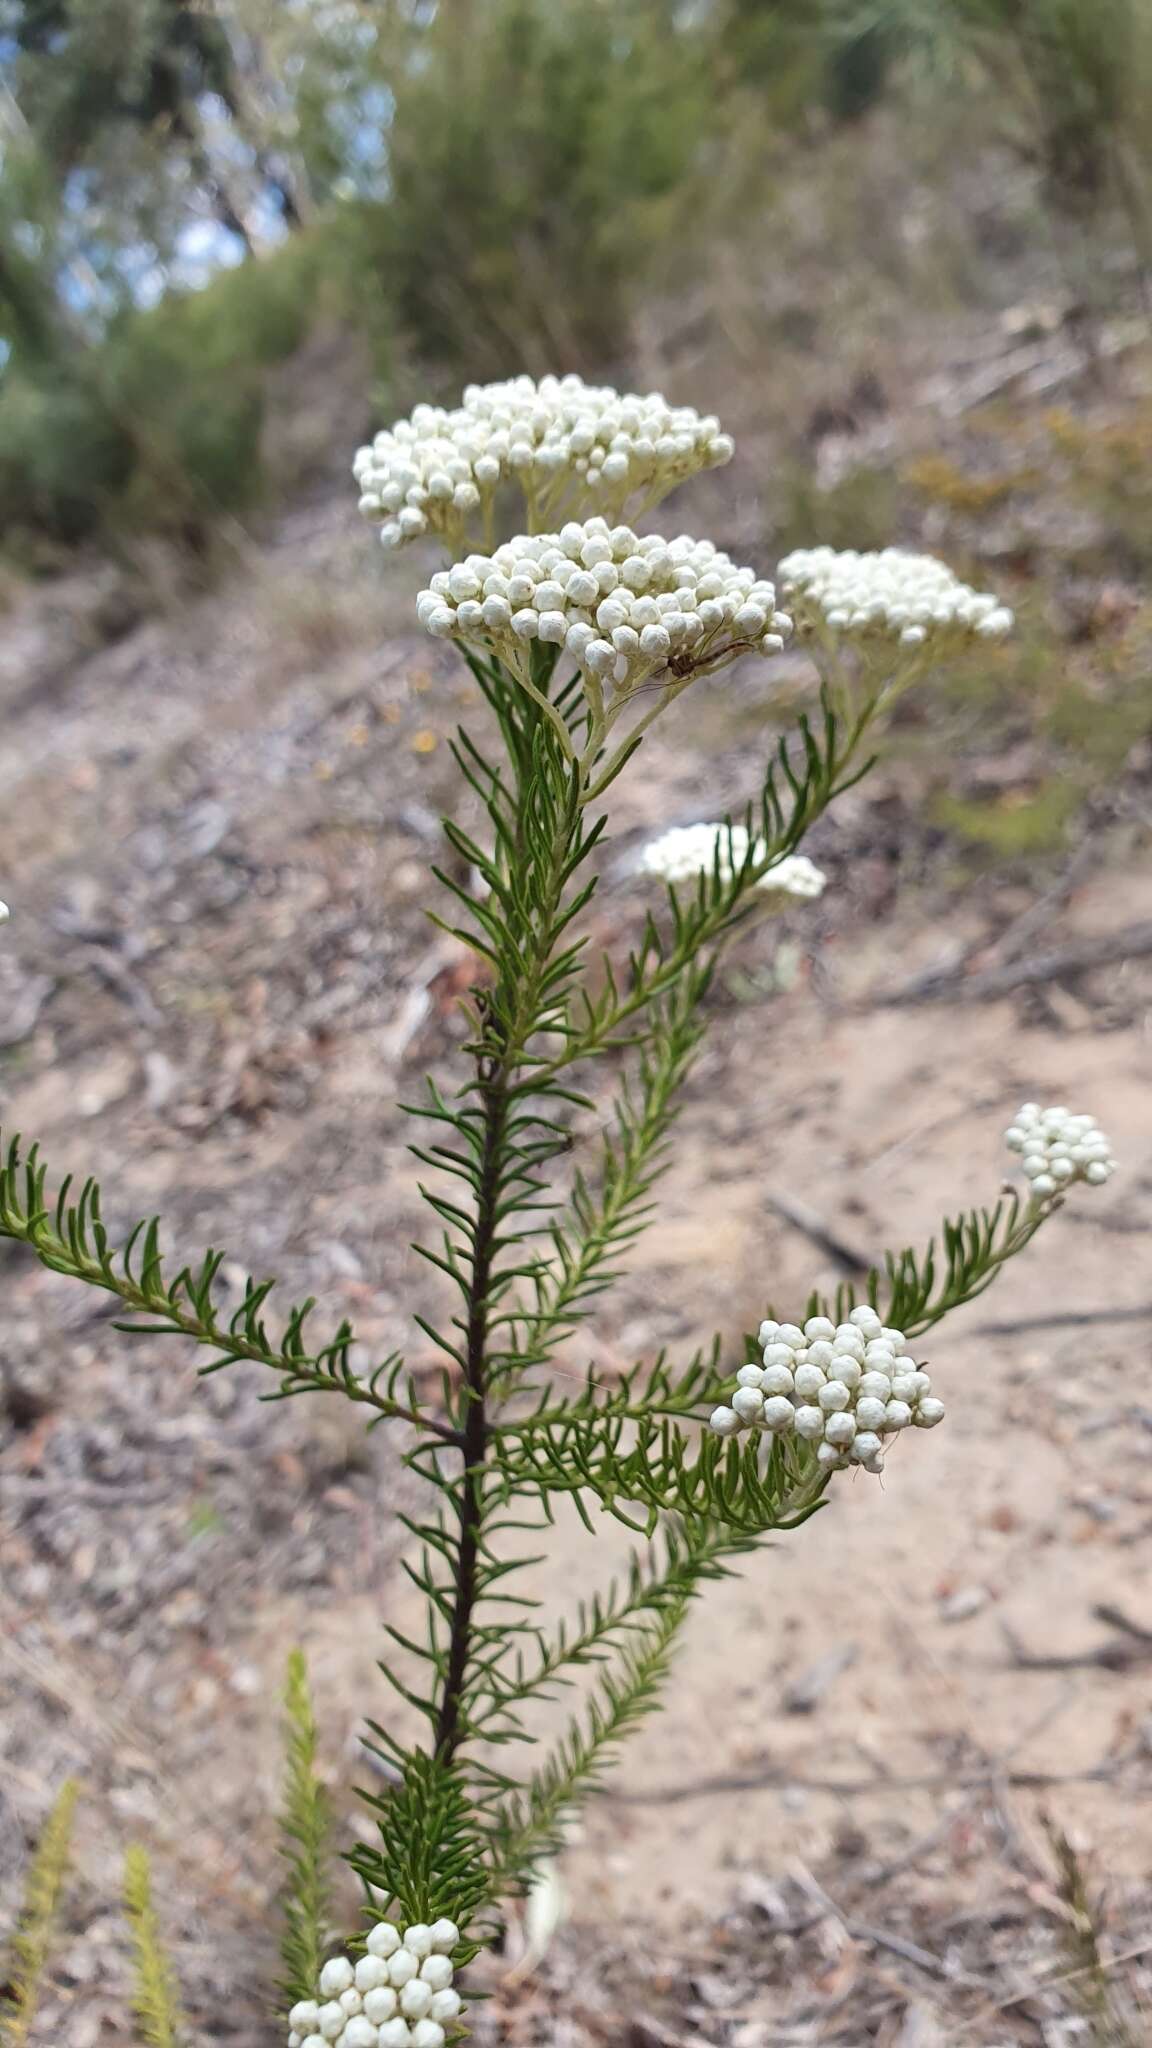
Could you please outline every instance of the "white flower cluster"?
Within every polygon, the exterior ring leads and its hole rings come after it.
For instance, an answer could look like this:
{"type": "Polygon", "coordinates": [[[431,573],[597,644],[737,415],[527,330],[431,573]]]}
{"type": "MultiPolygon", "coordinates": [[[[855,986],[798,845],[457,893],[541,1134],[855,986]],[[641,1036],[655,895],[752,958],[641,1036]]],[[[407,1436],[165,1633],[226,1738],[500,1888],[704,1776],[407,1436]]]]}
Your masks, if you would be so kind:
{"type": "MultiPolygon", "coordinates": [[[[712,872],[718,862],[721,879],[726,880],[743,867],[750,853],[755,860],[764,857],[764,841],[751,841],[746,828],[738,824],[729,828],[722,824],[699,824],[671,829],[643,847],[639,863],[641,870],[674,884],[692,880],[703,871],[712,872]]],[[[769,894],[810,900],[821,896],[826,886],[826,876],[809,858],[799,853],[783,857],[761,877],[756,887],[769,894]]]]}
{"type": "Polygon", "coordinates": [[[893,637],[910,650],[947,637],[954,642],[975,636],[994,640],[1003,638],[1014,626],[1013,613],[990,594],[977,592],[960,581],[945,564],[930,556],[896,548],[872,552],[839,551],[823,546],[791,553],[781,561],[777,572],[782,592],[803,613],[816,614],[827,628],[849,638],[893,637]]]}
{"type": "Polygon", "coordinates": [[[1079,1179],[1096,1186],[1107,1182],[1117,1167],[1108,1140],[1090,1115],[1073,1113],[1061,1105],[1045,1108],[1033,1103],[1024,1103],[1004,1136],[1008,1149],[1022,1156],[1022,1165],[1033,1199],[1045,1199],[1079,1179]]]}
{"type": "Polygon", "coordinates": [[[906,1338],[901,1331],[883,1326],[877,1312],[867,1304],[855,1305],[839,1327],[821,1315],[809,1319],[803,1327],[767,1320],[759,1328],[763,1365],[747,1364],[738,1372],[731,1404],[719,1407],[710,1415],[710,1428],[723,1437],[754,1429],[813,1442],[819,1465],[832,1470],[856,1462],[872,1473],[881,1471],[886,1438],[911,1426],[932,1428],[944,1418],[944,1405],[931,1395],[931,1379],[905,1354],[906,1338]]]}
{"type": "Polygon", "coordinates": [[[365,1955],[355,1962],[344,1956],[333,1957],[321,1970],[317,1999],[299,2002],[289,2013],[288,2048],[444,2048],[447,2027],[459,2018],[463,2002],[453,1987],[454,1970],[450,1958],[460,1939],[458,1927],[444,1918],[431,1925],[416,1924],[401,1932],[389,1921],[380,1922],[368,1933],[365,1955]]]}
{"type": "Polygon", "coordinates": [[[629,500],[640,497],[646,510],[693,473],[730,461],[735,445],[714,416],[702,416],[690,407],[671,407],[660,393],[640,395],[587,385],[576,375],[467,386],[460,406],[451,410],[424,404],[357,451],[352,468],[361,492],[360,511],[368,518],[381,521],[381,541],[389,548],[428,533],[460,541],[473,514],[489,512],[496,489],[510,478],[519,484],[527,504],[552,514],[563,500],[585,513],[604,512],[620,517],[629,500]]]}
{"type": "Polygon", "coordinates": [[[775,588],[749,568],[738,568],[711,541],[638,535],[628,526],[611,527],[599,516],[582,523],[566,523],[558,533],[516,537],[489,555],[473,554],[433,578],[417,600],[417,614],[428,633],[483,643],[514,668],[523,664],[532,641],[561,646],[586,674],[628,692],[645,679],[670,669],[682,676],[717,667],[743,652],[777,653],[792,622],[775,608],[775,588]]]}

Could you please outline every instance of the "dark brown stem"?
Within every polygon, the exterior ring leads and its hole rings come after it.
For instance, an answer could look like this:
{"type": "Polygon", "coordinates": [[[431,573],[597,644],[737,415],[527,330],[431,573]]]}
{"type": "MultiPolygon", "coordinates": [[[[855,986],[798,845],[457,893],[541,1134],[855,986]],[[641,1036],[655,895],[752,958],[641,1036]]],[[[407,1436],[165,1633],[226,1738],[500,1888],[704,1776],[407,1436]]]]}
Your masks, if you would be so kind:
{"type": "Polygon", "coordinates": [[[478,1583],[484,1488],[484,1465],[490,1436],[486,1407],[486,1360],[491,1282],[501,1181],[501,1163],[508,1106],[507,1073],[501,1067],[482,1081],[485,1129],[477,1203],[465,1357],[464,1390],[467,1407],[463,1432],[464,1473],[461,1480],[459,1553],[446,1676],[437,1724],[437,1755],[450,1764],[462,1738],[461,1711],[478,1583]]]}

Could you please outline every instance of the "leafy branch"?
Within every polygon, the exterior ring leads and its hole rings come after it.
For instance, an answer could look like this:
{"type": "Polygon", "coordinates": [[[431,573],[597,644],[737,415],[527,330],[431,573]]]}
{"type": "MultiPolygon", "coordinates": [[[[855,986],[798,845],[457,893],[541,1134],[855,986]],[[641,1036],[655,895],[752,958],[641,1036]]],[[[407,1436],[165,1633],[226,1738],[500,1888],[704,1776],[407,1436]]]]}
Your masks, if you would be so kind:
{"type": "Polygon", "coordinates": [[[690,1524],[714,1524],[742,1536],[797,1527],[819,1506],[827,1481],[807,1444],[789,1437],[724,1439],[706,1430],[685,1431],[684,1422],[700,1423],[719,1397],[717,1347],[707,1358],[699,1354],[679,1377],[671,1376],[661,1357],[653,1367],[636,1369],[612,1395],[557,1403],[500,1428],[500,1474],[506,1497],[533,1491],[546,1506],[557,1495],[570,1495],[587,1528],[593,1529],[585,1494],[627,1527],[651,1537],[663,1515],[672,1514],[690,1524]],[[647,1373],[646,1391],[638,1391],[647,1373]]]}
{"type": "Polygon", "coordinates": [[[779,861],[795,847],[830,802],[860,779],[870,764],[850,765],[868,720],[860,718],[844,731],[826,701],[818,727],[804,717],[798,722],[799,762],[794,762],[787,735],[780,740],[765,779],[757,806],[748,805],[743,821],[749,839],[745,858],[733,863],[731,831],[725,859],[721,832],[712,869],[703,870],[694,885],[666,888],[672,928],[666,937],[652,913],[647,916],[639,945],[632,952],[622,982],[606,957],[602,962],[603,986],[595,997],[584,987],[578,992],[576,1016],[567,1028],[563,1050],[545,1071],[550,1074],[609,1047],[633,1042],[621,1033],[654,1002],[661,998],[754,908],[756,887],[779,861]]]}
{"type": "MultiPolygon", "coordinates": [[[[921,1337],[954,1310],[978,1298],[992,1285],[1005,1265],[1028,1245],[1043,1223],[1063,1204],[1057,1198],[1041,1207],[1022,1201],[1013,1190],[989,1208],[975,1208],[942,1222],[939,1233],[921,1252],[912,1247],[886,1254],[883,1269],[872,1268],[866,1287],[866,1299],[879,1309],[888,1323],[912,1338],[921,1337]]],[[[815,1294],[810,1299],[808,1314],[832,1313],[840,1320],[860,1292],[843,1283],[831,1302],[815,1294]]]]}
{"type": "Polygon", "coordinates": [[[328,1840],[331,1822],[328,1799],[316,1772],[317,1736],[304,1655],[299,1649],[290,1654],[285,1692],[285,1774],[280,1824],[281,1854],[285,1875],[281,1951],[284,1973],[280,1987],[286,2007],[313,1996],[323,1960],[330,1912],[330,1891],[327,1864],[328,1840]]]}
{"type": "Polygon", "coordinates": [[[509,1312],[515,1331],[506,1368],[524,1370],[544,1362],[587,1313],[590,1299],[607,1288],[618,1275],[612,1261],[635,1244],[654,1211],[650,1194],[666,1162],[669,1136],[676,1111],[676,1099],[704,1031],[698,1010],[710,983],[710,970],[703,968],[688,974],[671,999],[656,1009],[634,1084],[626,1076],[613,1106],[613,1125],[603,1140],[599,1182],[595,1192],[582,1172],[577,1173],[566,1216],[558,1218],[550,1228],[550,1253],[530,1274],[535,1296],[531,1306],[509,1312]]]}
{"type": "Polygon", "coordinates": [[[658,1707],[677,1639],[697,1594],[706,1582],[725,1575],[727,1560],[752,1548],[754,1540],[703,1525],[694,1533],[668,1532],[664,1564],[645,1575],[634,1560],[629,1587],[630,1608],[601,1610],[601,1629],[594,1614],[585,1611],[581,1636],[569,1642],[573,1662],[601,1652],[608,1636],[623,1630],[612,1666],[601,1677],[582,1715],[574,1718],[556,1750],[526,1786],[513,1788],[493,1816],[490,1839],[492,1897],[529,1885],[541,1862],[561,1848],[570,1819],[596,1786],[625,1736],[658,1707]]]}
{"type": "MultiPolygon", "coordinates": [[[[487,1895],[489,1883],[483,1859],[484,1843],[460,1768],[417,1749],[406,1755],[399,1784],[380,1795],[363,1794],[378,1823],[379,1843],[357,1845],[348,1858],[366,1885],[398,1907],[401,1923],[430,1922],[447,1915],[465,1926],[487,1895]]],[[[474,1942],[457,1951],[461,1964],[477,1951],[474,1942]]]]}
{"type": "Polygon", "coordinates": [[[48,1817],[28,1871],[22,1905],[11,1942],[6,1984],[0,1987],[0,2041],[4,2048],[24,2048],[29,2040],[57,1918],[61,1893],[69,1867],[73,1822],[80,1787],[70,1779],[62,1787],[48,1817]]]}
{"type": "Polygon", "coordinates": [[[219,1276],[226,1254],[209,1250],[197,1267],[185,1266],[170,1280],[166,1278],[157,1218],[137,1223],[121,1247],[114,1246],[102,1218],[101,1192],[95,1180],[87,1180],[73,1201],[71,1175],[64,1180],[53,1204],[47,1200],[47,1170],[35,1145],[22,1157],[19,1137],[9,1140],[0,1170],[0,1236],[26,1244],[46,1268],[115,1295],[139,1321],[117,1322],[114,1327],[131,1334],[180,1334],[219,1354],[200,1371],[207,1375],[239,1361],[257,1362],[281,1376],[271,1400],[308,1392],[334,1392],[373,1410],[377,1419],[401,1419],[450,1443],[458,1442],[457,1432],[420,1409],[412,1380],[406,1382],[407,1399],[396,1398],[404,1367],[394,1354],[363,1378],[353,1365],[354,1330],[343,1321],[332,1340],[315,1352],[307,1349],[305,1331],[315,1305],[311,1299],[289,1309],[278,1338],[271,1336],[263,1313],[275,1283],[247,1279],[240,1307],[227,1316],[217,1300],[219,1276]]]}
{"type": "Polygon", "coordinates": [[[471,1722],[489,1744],[529,1739],[521,1710],[535,1701],[552,1698],[558,1685],[570,1685],[572,1671],[603,1660],[618,1642],[687,1593],[695,1592],[705,1579],[724,1575],[724,1556],[742,1554],[751,1544],[741,1537],[706,1530],[682,1531],[671,1521],[665,1526],[663,1556],[638,1551],[630,1557],[626,1579],[579,1603],[574,1625],[560,1620],[551,1639],[538,1627],[522,1631],[531,1637],[531,1654],[520,1645],[497,1644],[488,1658],[474,1660],[475,1675],[468,1702],[471,1722]]]}
{"type": "Polygon", "coordinates": [[[150,1861],[144,1848],[131,1846],[125,1856],[124,1886],[125,1906],[132,1935],[134,1956],[133,2009],[148,2048],[179,2048],[183,2030],[176,1979],[161,1934],[152,1896],[150,1861]]]}

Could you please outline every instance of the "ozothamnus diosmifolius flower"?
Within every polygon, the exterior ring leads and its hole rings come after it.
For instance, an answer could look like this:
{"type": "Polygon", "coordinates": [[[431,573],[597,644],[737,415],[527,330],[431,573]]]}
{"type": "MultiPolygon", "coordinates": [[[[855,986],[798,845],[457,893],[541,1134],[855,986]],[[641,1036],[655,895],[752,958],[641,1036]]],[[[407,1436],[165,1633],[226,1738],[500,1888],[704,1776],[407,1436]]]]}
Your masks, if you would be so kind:
{"type": "MultiPolygon", "coordinates": [[[[695,1356],[641,1356],[603,1385],[582,1332],[654,1216],[683,1088],[712,1021],[716,970],[736,933],[753,949],[764,914],[814,901],[826,880],[809,852],[820,816],[863,773],[884,704],[953,653],[996,643],[1012,626],[1009,609],[923,555],[798,550],[774,572],[736,564],[710,541],[647,533],[642,520],[669,490],[733,453],[717,419],[565,377],[468,388],[458,409],[419,408],[355,457],[362,506],[387,541],[440,546],[414,602],[419,623],[467,662],[483,700],[477,723],[454,743],[462,800],[441,822],[453,859],[436,868],[445,925],[474,960],[457,1080],[429,1082],[416,1150],[431,1227],[421,1247],[433,1277],[412,1308],[417,1345],[442,1354],[441,1380],[411,1376],[398,1353],[374,1360],[348,1322],[323,1323],[311,1300],[278,1310],[270,1282],[223,1289],[224,1254],[168,1245],[156,1221],[115,1240],[95,1185],[51,1187],[39,1152],[10,1139],[0,1158],[0,1231],[60,1274],[117,1296],[125,1330],[169,1331],[202,1348],[209,1372],[240,1362],[264,1370],[275,1397],[337,1396],[392,1433],[419,1511],[408,1566],[426,1610],[420,1627],[383,1636],[381,1672],[405,1704],[402,1722],[374,1704],[369,1739],[385,1770],[368,1798],[374,1832],[349,1848],[372,1928],[332,1955],[329,1797],[315,1778],[316,1731],[299,1658],[286,1696],[291,1734],[281,1837],[286,1884],[277,2013],[291,2048],[447,2048],[463,2034],[459,1976],[498,1927],[506,1900],[534,1886],[622,1735],[657,1705],[675,1643],[696,1599],[761,1540],[797,1542],[806,1516],[879,1469],[898,1441],[919,1454],[945,1409],[925,1369],[929,1334],[951,1310],[979,1296],[1083,1183],[1106,1183],[1115,1162],[1092,1118],[1026,1103],[1006,1134],[1024,1169],[1023,1189],[925,1229],[922,1247],[895,1247],[857,1294],[812,1295],[794,1323],[765,1314],[752,1360],[732,1328],[695,1356]],[[720,672],[743,710],[728,815],[655,831],[639,856],[615,865],[641,902],[624,943],[593,900],[616,780],[635,765],[655,717],[720,672]],[[548,1530],[559,1497],[574,1499],[589,1532],[615,1517],[638,1538],[627,1575],[567,1616],[511,1599],[506,1528],[548,1530]],[[819,682],[807,715],[756,742],[755,710],[783,659],[819,682]],[[551,1754],[525,1746],[532,1707],[580,1668],[592,1691],[551,1754]]],[[[140,2011],[174,2007],[149,1921],[140,2011]]],[[[714,789],[723,766],[700,753],[699,784],[714,789]]]]}
{"type": "MultiPolygon", "coordinates": [[[[767,842],[753,839],[745,826],[738,824],[698,824],[670,829],[642,847],[639,862],[641,871],[673,884],[689,881],[715,870],[726,880],[741,872],[749,863],[758,864],[770,854],[767,842]]],[[[764,899],[778,899],[781,907],[790,899],[809,902],[823,895],[827,879],[822,870],[804,854],[788,854],[775,861],[760,874],[754,886],[764,899]]]]}
{"type": "Polygon", "coordinates": [[[781,591],[797,612],[797,624],[807,630],[819,628],[862,646],[896,644],[905,649],[931,648],[934,653],[952,651],[973,639],[1002,640],[1013,629],[1013,613],[990,594],[978,592],[961,582],[945,564],[929,556],[895,548],[869,552],[841,551],[820,547],[793,551],[780,562],[778,574],[781,591]]]}
{"type": "Polygon", "coordinates": [[[443,2048],[450,2031],[455,2039],[463,2001],[453,1986],[455,1973],[451,1957],[461,1938],[456,1924],[442,1918],[431,1925],[420,1923],[401,1929],[388,1920],[376,1923],[367,1934],[364,1955],[357,1960],[343,1955],[334,1956],[321,1968],[315,1996],[298,2001],[288,2014],[288,2048],[443,2048]]]}
{"type": "Polygon", "coordinates": [[[523,508],[519,523],[532,532],[568,516],[581,519],[600,513],[613,522],[647,511],[692,474],[730,461],[734,446],[714,416],[702,416],[689,406],[671,406],[660,393],[636,394],[587,385],[577,376],[524,377],[466,388],[460,405],[450,410],[423,404],[357,451],[353,467],[363,516],[379,524],[381,541],[390,548],[427,535],[440,538],[454,555],[473,543],[492,547],[500,492],[510,487],[523,508]]]}
{"type": "Polygon", "coordinates": [[[1044,1202],[1080,1180],[1095,1187],[1106,1183],[1117,1168],[1109,1142],[1091,1115],[1071,1112],[1062,1105],[1045,1108],[1031,1102],[1023,1104],[1004,1137],[1010,1151],[1021,1156],[1021,1163],[1033,1203],[1044,1202]]]}
{"type": "Polygon", "coordinates": [[[931,1378],[907,1356],[904,1331],[884,1326],[870,1304],[856,1304],[839,1327],[826,1316],[810,1317],[802,1327],[767,1319],[761,1324],[762,1363],[741,1367],[730,1402],[713,1410],[708,1426],[720,1437],[751,1430],[800,1439],[813,1448],[816,1463],[830,1472],[854,1463],[875,1474],[883,1469],[884,1440],[910,1427],[932,1428],[944,1418],[944,1405],[931,1394],[931,1378]]]}

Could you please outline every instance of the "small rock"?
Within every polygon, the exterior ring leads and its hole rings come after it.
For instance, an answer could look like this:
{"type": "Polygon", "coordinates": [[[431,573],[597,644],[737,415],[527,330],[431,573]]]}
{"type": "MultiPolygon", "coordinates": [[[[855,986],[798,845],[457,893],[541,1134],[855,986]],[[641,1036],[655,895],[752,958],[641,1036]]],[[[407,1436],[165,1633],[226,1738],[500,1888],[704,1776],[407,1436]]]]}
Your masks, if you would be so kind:
{"type": "Polygon", "coordinates": [[[990,1597],[987,1588],[976,1585],[959,1588],[940,1601],[939,1612],[940,1619],[949,1623],[961,1622],[972,1617],[983,1609],[990,1597]]]}

